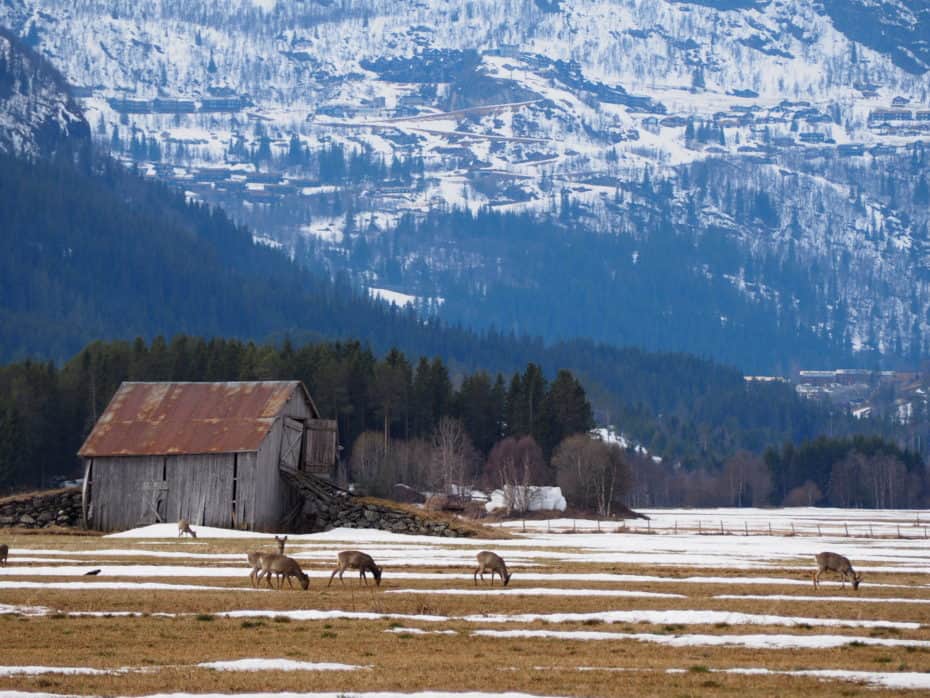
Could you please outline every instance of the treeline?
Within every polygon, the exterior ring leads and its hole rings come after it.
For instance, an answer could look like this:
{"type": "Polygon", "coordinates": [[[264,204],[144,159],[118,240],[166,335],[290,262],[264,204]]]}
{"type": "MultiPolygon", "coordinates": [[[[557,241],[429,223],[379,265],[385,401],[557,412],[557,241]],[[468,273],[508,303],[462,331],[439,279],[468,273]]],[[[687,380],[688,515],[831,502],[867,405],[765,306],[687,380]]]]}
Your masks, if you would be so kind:
{"type": "Polygon", "coordinates": [[[930,500],[930,479],[920,456],[876,435],[837,438],[822,437],[796,445],[788,443],[779,448],[769,448],[761,455],[743,451],[736,451],[718,467],[701,467],[688,470],[672,468],[636,453],[626,454],[635,473],[629,500],[633,506],[824,506],[878,508],[924,507],[930,500]]]}
{"type": "Polygon", "coordinates": [[[347,462],[358,436],[373,431],[384,446],[396,440],[432,439],[444,420],[455,420],[479,457],[487,456],[497,442],[509,436],[530,436],[547,459],[562,438],[592,428],[592,412],[583,388],[569,371],[559,371],[550,382],[535,363],[509,377],[479,371],[460,376],[455,383],[448,367],[440,358],[411,360],[396,349],[379,359],[370,348],[357,342],[315,343],[296,348],[287,339],[279,346],[179,336],[170,341],[94,343],[59,369],[52,363],[23,362],[0,368],[0,491],[50,485],[54,477],[71,477],[81,472],[76,451],[122,381],[212,381],[300,379],[305,382],[323,416],[337,420],[347,462]]]}

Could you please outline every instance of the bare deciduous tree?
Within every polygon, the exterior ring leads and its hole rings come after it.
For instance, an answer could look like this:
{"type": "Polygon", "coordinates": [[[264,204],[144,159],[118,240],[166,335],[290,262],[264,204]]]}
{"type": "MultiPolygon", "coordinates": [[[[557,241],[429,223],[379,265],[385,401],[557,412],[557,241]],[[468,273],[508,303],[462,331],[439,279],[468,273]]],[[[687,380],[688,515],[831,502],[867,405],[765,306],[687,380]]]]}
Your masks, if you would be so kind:
{"type": "Polygon", "coordinates": [[[353,445],[350,466],[352,481],[368,492],[379,495],[385,494],[383,485],[392,478],[392,473],[387,473],[387,454],[382,435],[373,431],[369,431],[361,433],[353,445]]]}
{"type": "Polygon", "coordinates": [[[564,440],[554,452],[552,461],[558,472],[558,481],[566,497],[579,506],[595,509],[600,516],[610,516],[614,505],[630,491],[632,483],[632,472],[623,450],[617,444],[609,444],[584,435],[575,435],[564,440]]]}
{"type": "Polygon", "coordinates": [[[430,484],[434,490],[450,494],[458,487],[466,486],[470,483],[476,457],[475,450],[460,420],[443,416],[433,434],[430,464],[430,484]]]}
{"type": "Polygon", "coordinates": [[[723,484],[726,486],[731,504],[740,507],[750,505],[756,506],[767,503],[772,489],[772,481],[767,467],[762,459],[745,450],[740,450],[728,458],[724,465],[722,473],[723,484]]]}
{"type": "Polygon", "coordinates": [[[823,494],[817,484],[810,480],[807,481],[791,490],[786,496],[782,505],[789,507],[806,506],[813,506],[823,498],[823,494]]]}
{"type": "Polygon", "coordinates": [[[525,436],[518,439],[511,437],[506,438],[496,444],[489,455],[485,468],[485,477],[492,485],[501,489],[504,494],[505,506],[508,514],[529,511],[533,502],[533,486],[543,484],[545,473],[545,464],[541,449],[532,437],[525,436]]]}

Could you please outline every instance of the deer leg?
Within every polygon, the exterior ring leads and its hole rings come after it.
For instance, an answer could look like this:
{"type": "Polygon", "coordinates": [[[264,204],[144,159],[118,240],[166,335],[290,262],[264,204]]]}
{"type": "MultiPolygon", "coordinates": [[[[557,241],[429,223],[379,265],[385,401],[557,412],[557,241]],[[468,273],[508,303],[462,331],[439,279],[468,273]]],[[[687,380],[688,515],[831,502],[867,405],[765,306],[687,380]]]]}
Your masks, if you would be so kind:
{"type": "Polygon", "coordinates": [[[367,577],[365,571],[366,570],[361,570],[360,573],[360,579],[365,582],[364,583],[367,587],[367,577]]]}
{"type": "Polygon", "coordinates": [[[327,586],[330,586],[333,580],[333,579],[339,570],[337,568],[335,569],[334,569],[332,573],[328,583],[327,586]]]}
{"type": "Polygon", "coordinates": [[[477,582],[478,572],[480,568],[477,568],[474,572],[473,577],[475,586],[477,586],[477,582]]]}

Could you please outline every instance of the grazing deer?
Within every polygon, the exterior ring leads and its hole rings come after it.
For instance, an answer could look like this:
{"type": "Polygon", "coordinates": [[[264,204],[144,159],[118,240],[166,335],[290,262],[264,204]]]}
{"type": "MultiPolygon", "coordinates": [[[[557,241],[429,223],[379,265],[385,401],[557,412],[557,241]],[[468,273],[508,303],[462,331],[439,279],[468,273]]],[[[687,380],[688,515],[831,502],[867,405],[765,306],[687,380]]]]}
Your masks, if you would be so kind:
{"type": "Polygon", "coordinates": [[[182,537],[185,533],[189,534],[192,538],[196,538],[197,536],[195,531],[191,528],[189,523],[187,519],[181,518],[178,522],[178,537],[182,537]]]}
{"type": "Polygon", "coordinates": [[[477,554],[478,567],[473,574],[476,586],[479,574],[483,582],[483,574],[489,571],[491,574],[491,583],[493,586],[493,578],[495,573],[499,574],[504,586],[507,586],[513,574],[508,572],[506,565],[503,559],[495,553],[490,551],[482,551],[477,554]]]}
{"type": "Polygon", "coordinates": [[[7,544],[0,544],[0,566],[6,567],[8,555],[9,551],[9,548],[7,544]]]}
{"type": "Polygon", "coordinates": [[[279,554],[271,553],[267,554],[260,554],[261,562],[261,571],[258,575],[259,585],[262,577],[266,579],[269,587],[272,588],[271,577],[273,573],[279,580],[278,588],[282,590],[285,579],[290,588],[294,589],[290,577],[296,577],[299,581],[301,588],[306,591],[309,586],[309,576],[304,573],[297,562],[292,558],[279,554]]]}
{"type": "Polygon", "coordinates": [[[358,551],[341,551],[337,557],[337,566],[333,571],[329,580],[328,587],[332,582],[334,577],[338,572],[340,581],[343,582],[343,574],[346,569],[358,569],[360,572],[360,578],[367,585],[367,581],[366,572],[371,572],[374,577],[376,585],[380,586],[382,573],[382,569],[376,565],[372,557],[365,553],[358,551]]]}
{"type": "Polygon", "coordinates": [[[844,589],[847,577],[851,576],[853,589],[857,591],[861,581],[861,575],[855,573],[849,560],[844,556],[831,552],[824,552],[816,554],[816,560],[818,564],[818,570],[813,573],[813,583],[815,589],[819,587],[819,580],[822,573],[826,571],[841,573],[844,589]]]}

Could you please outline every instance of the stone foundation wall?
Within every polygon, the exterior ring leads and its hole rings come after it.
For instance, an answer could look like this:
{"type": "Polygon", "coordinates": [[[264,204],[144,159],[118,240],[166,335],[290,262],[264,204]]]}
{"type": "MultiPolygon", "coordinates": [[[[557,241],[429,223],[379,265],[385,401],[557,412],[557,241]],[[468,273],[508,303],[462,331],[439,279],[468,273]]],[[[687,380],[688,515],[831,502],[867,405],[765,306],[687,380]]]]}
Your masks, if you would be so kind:
{"type": "Polygon", "coordinates": [[[68,527],[78,527],[82,525],[82,494],[80,488],[69,488],[69,489],[38,493],[31,495],[17,495],[0,499],[0,527],[44,528],[53,526],[68,527]]]}

